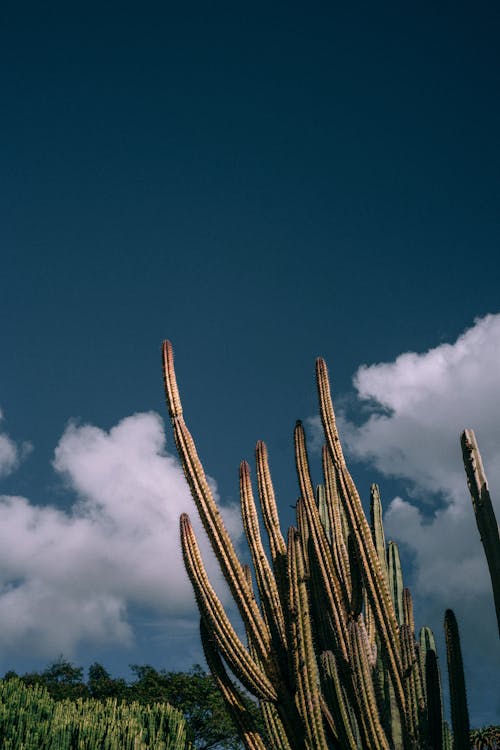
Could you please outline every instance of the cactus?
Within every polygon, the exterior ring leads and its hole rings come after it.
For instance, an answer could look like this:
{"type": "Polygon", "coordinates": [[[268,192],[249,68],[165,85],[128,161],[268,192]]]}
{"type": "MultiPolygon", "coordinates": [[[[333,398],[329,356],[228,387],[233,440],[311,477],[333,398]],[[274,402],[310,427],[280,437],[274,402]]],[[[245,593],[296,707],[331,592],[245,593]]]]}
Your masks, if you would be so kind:
{"type": "Polygon", "coordinates": [[[103,748],[110,750],[191,750],[192,746],[187,737],[188,732],[186,723],[181,713],[168,704],[158,704],[143,706],[137,703],[128,704],[109,698],[103,702],[93,699],[86,699],[55,701],[50,697],[46,688],[40,685],[26,686],[19,678],[0,682],[0,746],[6,750],[88,750],[103,748]]]}
{"type": "Polygon", "coordinates": [[[490,497],[487,479],[484,470],[481,456],[473,430],[463,430],[461,441],[463,460],[477,525],[485,553],[489,569],[492,585],[499,632],[500,636],[500,535],[498,526],[490,497]]]}
{"type": "MultiPolygon", "coordinates": [[[[412,598],[403,581],[398,549],[394,542],[385,545],[379,489],[372,484],[369,526],[360,498],[346,465],[337,430],[325,361],[317,359],[316,373],[321,417],[325,439],[322,455],[323,482],[315,490],[311,476],[304,429],[299,420],[294,431],[295,459],[300,495],[296,505],[296,525],[289,528],[286,540],[281,531],[265,443],[257,442],[256,450],[258,500],[269,543],[270,559],[265,552],[248,463],[240,465],[240,495],[243,523],[255,574],[256,590],[254,594],[250,570],[240,563],[214,500],[192,438],[185,423],[175,375],[171,344],[165,341],[163,348],[164,381],[168,406],[179,456],[199,515],[242,618],[246,634],[246,646],[238,636],[208,579],[189,518],[185,513],[180,521],[183,556],[201,614],[201,633],[207,661],[238,726],[246,749],[261,750],[264,742],[249,719],[240,696],[226,672],[222,659],[245,687],[259,700],[271,750],[390,750],[443,750],[449,746],[449,735],[444,728],[439,674],[432,632],[424,627],[416,643],[412,598]]],[[[460,694],[452,690],[453,711],[460,705],[460,694]]]]}
{"type": "Polygon", "coordinates": [[[445,618],[444,622],[448,667],[451,708],[451,712],[454,750],[470,750],[470,731],[466,692],[462,657],[458,625],[453,611],[449,609],[445,613],[445,618]]]}

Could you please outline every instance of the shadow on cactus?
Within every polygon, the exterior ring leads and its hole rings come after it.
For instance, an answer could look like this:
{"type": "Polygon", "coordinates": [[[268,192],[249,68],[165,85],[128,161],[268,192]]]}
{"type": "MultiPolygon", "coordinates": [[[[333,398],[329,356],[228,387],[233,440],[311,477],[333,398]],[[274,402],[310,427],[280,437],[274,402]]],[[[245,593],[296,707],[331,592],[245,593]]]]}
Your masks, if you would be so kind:
{"type": "MultiPolygon", "coordinates": [[[[345,750],[410,750],[451,748],[451,733],[443,719],[441,681],[432,630],[423,627],[416,641],[411,594],[404,585],[397,544],[385,542],[378,486],[371,487],[370,524],[364,514],[360,497],[348,470],[337,431],[326,366],[322,358],[316,361],[316,375],[325,444],[322,453],[323,483],[315,489],[311,480],[304,428],[297,422],[293,440],[300,495],[296,508],[296,525],[289,528],[286,540],[282,535],[265,444],[256,445],[256,476],[260,509],[268,538],[270,557],[265,552],[248,464],[240,464],[240,495],[243,523],[253,563],[253,572],[239,561],[213,497],[192,438],[185,423],[174,369],[171,343],[163,343],[165,389],[178,452],[203,525],[246,628],[246,644],[240,640],[208,579],[190,519],[185,513],[180,520],[183,557],[201,615],[201,638],[208,664],[232,714],[246,748],[253,750],[345,750]],[[259,702],[268,736],[265,745],[227,668],[259,702]]],[[[454,727],[456,749],[469,743],[466,701],[455,617],[447,613],[448,657],[454,681],[453,699],[462,715],[454,727]]]]}

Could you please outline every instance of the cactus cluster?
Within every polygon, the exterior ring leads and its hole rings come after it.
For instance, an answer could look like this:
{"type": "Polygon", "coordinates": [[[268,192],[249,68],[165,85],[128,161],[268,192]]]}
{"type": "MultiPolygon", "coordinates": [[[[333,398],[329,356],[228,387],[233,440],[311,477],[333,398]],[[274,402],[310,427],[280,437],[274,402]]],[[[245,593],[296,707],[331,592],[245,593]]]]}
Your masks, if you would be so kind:
{"type": "Polygon", "coordinates": [[[141,705],[137,703],[127,704],[110,698],[102,702],[92,699],[54,701],[43,685],[26,686],[18,677],[7,681],[0,681],[0,746],[6,750],[97,750],[192,750],[187,735],[188,731],[186,723],[181,713],[168,704],[141,705]]]}
{"type": "MultiPolygon", "coordinates": [[[[241,641],[209,581],[189,517],[185,513],[180,520],[183,557],[201,615],[201,637],[208,664],[229,706],[246,748],[250,750],[356,750],[360,748],[368,750],[444,750],[451,747],[451,733],[443,718],[441,681],[433,633],[425,626],[416,639],[411,594],[404,586],[397,544],[385,542],[378,486],[371,487],[370,524],[366,518],[359,495],[347,468],[337,430],[326,365],[318,358],[316,372],[321,418],[325,439],[322,455],[323,481],[316,489],[312,483],[303,425],[297,421],[294,437],[295,457],[300,494],[296,507],[296,525],[289,528],[286,540],[282,535],[265,444],[256,445],[256,473],[260,510],[268,539],[269,557],[263,542],[248,463],[240,464],[240,494],[243,523],[253,565],[253,574],[238,558],[211,491],[193,441],[183,417],[170,342],[163,343],[163,364],[166,396],[178,452],[200,517],[245,626],[247,643],[241,641]],[[225,666],[259,702],[268,734],[265,740],[253,725],[240,694],[225,666]]],[[[453,613],[446,614],[449,667],[456,687],[452,690],[455,749],[468,743],[468,720],[458,635],[453,613]]]]}

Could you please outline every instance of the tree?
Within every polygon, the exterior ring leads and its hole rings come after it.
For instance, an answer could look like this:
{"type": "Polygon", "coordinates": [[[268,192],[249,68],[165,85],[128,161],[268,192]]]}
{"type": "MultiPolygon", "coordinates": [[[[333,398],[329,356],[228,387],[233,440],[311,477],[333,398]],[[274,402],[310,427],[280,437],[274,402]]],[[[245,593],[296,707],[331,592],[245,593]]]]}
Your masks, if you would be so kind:
{"type": "Polygon", "coordinates": [[[110,697],[121,699],[126,699],[128,690],[127,683],[123,678],[113,679],[104,667],[98,663],[93,663],[88,670],[88,674],[87,687],[91,697],[101,700],[110,697]]]}
{"type": "Polygon", "coordinates": [[[22,676],[22,680],[26,685],[39,683],[43,684],[47,689],[52,698],[56,700],[61,700],[67,698],[74,700],[80,697],[84,698],[88,696],[88,690],[83,680],[83,668],[76,667],[68,661],[61,655],[58,659],[46,668],[41,674],[37,673],[29,673],[22,676]]]}
{"type": "MultiPolygon", "coordinates": [[[[146,703],[155,700],[165,701],[182,711],[191,730],[194,747],[198,750],[236,750],[241,748],[241,741],[224,704],[223,698],[212,677],[205,672],[200,665],[194,665],[189,672],[168,672],[164,670],[158,671],[149,665],[130,665],[137,679],[131,686],[131,698],[146,703]]],[[[258,710],[254,703],[248,698],[249,709],[257,716],[258,710]]]]}

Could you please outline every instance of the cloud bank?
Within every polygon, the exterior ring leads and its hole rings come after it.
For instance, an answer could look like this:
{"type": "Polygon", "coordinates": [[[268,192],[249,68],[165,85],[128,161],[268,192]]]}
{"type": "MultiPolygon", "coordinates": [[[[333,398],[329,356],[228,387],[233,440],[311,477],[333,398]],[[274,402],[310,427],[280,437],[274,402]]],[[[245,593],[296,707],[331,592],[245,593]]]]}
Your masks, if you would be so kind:
{"type": "Polygon", "coordinates": [[[341,413],[338,427],[349,458],[372,464],[382,475],[403,480],[407,498],[395,497],[390,503],[383,518],[387,537],[398,541],[414,561],[411,582],[412,592],[419,601],[416,611],[422,625],[427,620],[440,634],[444,609],[450,607],[456,611],[461,628],[466,665],[473,670],[475,658],[481,666],[473,680],[476,691],[480,693],[481,673],[486,676],[485,659],[493,670],[489,675],[490,683],[482,697],[500,695],[498,638],[490,579],[472,508],[461,458],[459,435],[464,428],[473,428],[477,436],[498,520],[500,513],[500,315],[490,315],[478,320],[452,344],[443,344],[424,353],[405,352],[392,362],[360,367],[353,380],[364,421],[359,425],[341,413]]]}
{"type": "MultiPolygon", "coordinates": [[[[4,432],[0,432],[0,478],[7,476],[13,472],[19,465],[22,460],[31,450],[31,446],[28,442],[19,446],[4,432]]],[[[2,410],[0,408],[0,426],[4,419],[2,410]]]]}
{"type": "MultiPolygon", "coordinates": [[[[67,511],[48,506],[40,507],[23,497],[0,496],[0,648],[17,650],[25,648],[42,655],[71,654],[80,643],[130,645],[134,636],[129,615],[130,609],[138,607],[156,617],[181,620],[194,614],[195,608],[192,591],[181,558],[178,525],[179,514],[188,511],[198,532],[210,576],[217,587],[221,588],[221,576],[206,543],[178,459],[166,452],[162,419],[155,413],[141,413],[125,418],[108,432],[91,425],[69,424],[55,449],[54,468],[77,499],[67,511]]],[[[225,508],[224,517],[229,531],[236,537],[241,530],[235,509],[225,508]]]]}

